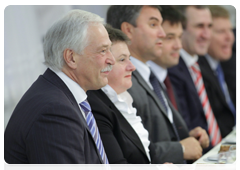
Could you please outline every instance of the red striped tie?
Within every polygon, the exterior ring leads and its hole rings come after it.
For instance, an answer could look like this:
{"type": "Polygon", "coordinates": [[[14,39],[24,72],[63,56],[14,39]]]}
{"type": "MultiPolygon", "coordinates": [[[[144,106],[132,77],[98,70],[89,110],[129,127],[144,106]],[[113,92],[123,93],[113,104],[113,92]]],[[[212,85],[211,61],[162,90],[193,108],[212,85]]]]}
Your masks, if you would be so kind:
{"type": "Polygon", "coordinates": [[[191,68],[192,71],[191,74],[195,85],[201,102],[205,115],[208,125],[208,132],[210,136],[210,140],[212,145],[214,146],[218,144],[221,140],[221,136],[219,127],[218,126],[217,122],[211,108],[208,98],[203,81],[200,69],[198,63],[195,63],[191,68]]]}

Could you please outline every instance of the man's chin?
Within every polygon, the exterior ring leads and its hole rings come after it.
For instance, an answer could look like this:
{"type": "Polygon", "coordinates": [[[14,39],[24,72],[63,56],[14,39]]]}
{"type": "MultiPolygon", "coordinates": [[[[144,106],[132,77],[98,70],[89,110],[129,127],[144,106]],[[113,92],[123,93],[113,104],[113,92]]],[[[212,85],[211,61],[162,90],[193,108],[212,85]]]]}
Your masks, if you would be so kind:
{"type": "Polygon", "coordinates": [[[206,55],[207,54],[207,50],[199,50],[199,52],[198,50],[196,54],[199,55],[206,55]]]}

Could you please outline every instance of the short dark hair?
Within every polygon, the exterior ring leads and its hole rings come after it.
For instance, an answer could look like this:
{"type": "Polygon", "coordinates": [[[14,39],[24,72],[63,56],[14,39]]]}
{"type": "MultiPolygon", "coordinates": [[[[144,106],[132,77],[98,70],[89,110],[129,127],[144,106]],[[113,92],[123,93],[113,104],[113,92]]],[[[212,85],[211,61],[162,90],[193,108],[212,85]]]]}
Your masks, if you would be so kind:
{"type": "MultiPolygon", "coordinates": [[[[121,25],[123,22],[127,22],[134,26],[134,27],[138,26],[136,25],[136,21],[142,8],[145,5],[114,5],[110,6],[107,12],[107,23],[109,24],[113,27],[119,29],[121,29],[121,25]]],[[[160,11],[162,11],[161,10],[160,6],[156,5],[148,5],[151,7],[156,8],[160,11]]]]}
{"type": "Polygon", "coordinates": [[[175,5],[176,9],[180,11],[179,12],[183,14],[185,18],[182,23],[183,29],[186,29],[187,18],[186,15],[186,9],[189,7],[193,7],[197,9],[208,9],[208,5],[175,5]]]}
{"type": "Polygon", "coordinates": [[[130,39],[128,38],[126,34],[124,34],[121,30],[113,28],[111,25],[107,24],[106,23],[105,27],[109,35],[109,39],[110,39],[112,43],[119,42],[126,42],[124,43],[128,44],[130,43],[130,39]]]}
{"type": "Polygon", "coordinates": [[[165,20],[166,21],[169,21],[171,25],[177,24],[179,23],[183,23],[185,19],[184,15],[177,10],[176,7],[175,7],[171,5],[163,5],[159,6],[161,7],[161,13],[163,20],[163,24],[165,20]]]}

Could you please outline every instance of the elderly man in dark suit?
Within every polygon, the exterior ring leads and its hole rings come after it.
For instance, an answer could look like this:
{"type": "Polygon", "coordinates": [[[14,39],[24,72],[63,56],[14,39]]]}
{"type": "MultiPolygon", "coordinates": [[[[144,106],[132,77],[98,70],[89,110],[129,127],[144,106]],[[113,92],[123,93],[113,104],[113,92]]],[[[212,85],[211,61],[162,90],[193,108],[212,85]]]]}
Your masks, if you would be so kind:
{"type": "Polygon", "coordinates": [[[48,31],[44,40],[44,49],[45,63],[48,67],[45,73],[38,78],[23,96],[14,110],[6,128],[4,136],[4,157],[6,162],[11,164],[30,163],[38,164],[47,163],[55,164],[62,163],[70,164],[71,163],[96,164],[108,162],[97,126],[86,99],[87,98],[86,91],[99,89],[108,83],[107,76],[111,70],[111,67],[115,62],[110,51],[111,43],[106,30],[103,25],[103,19],[96,15],[82,10],[72,10],[52,26],[48,31]]]}
{"type": "Polygon", "coordinates": [[[141,116],[144,127],[148,130],[150,142],[158,145],[160,156],[160,163],[168,162],[177,163],[184,163],[184,160],[198,159],[201,155],[202,149],[198,141],[193,137],[189,137],[187,126],[181,116],[173,107],[166,97],[163,102],[154,91],[153,86],[150,81],[152,77],[151,70],[146,64],[147,61],[161,56],[162,52],[162,40],[165,36],[162,26],[162,18],[159,10],[159,6],[112,6],[108,9],[107,18],[107,22],[116,28],[120,29],[128,36],[131,41],[131,45],[128,45],[131,56],[131,61],[136,68],[132,75],[132,86],[128,91],[131,95],[133,99],[133,105],[137,110],[137,114],[141,116]],[[169,114],[168,110],[171,110],[171,114],[169,114]]]}
{"type": "Polygon", "coordinates": [[[208,49],[208,54],[199,58],[198,62],[202,73],[203,79],[205,86],[211,105],[219,126],[221,133],[222,137],[224,137],[231,132],[236,122],[236,110],[234,104],[232,100],[232,94],[228,87],[226,82],[224,73],[220,62],[229,60],[232,54],[232,48],[234,40],[234,36],[231,23],[229,14],[227,10],[220,6],[215,5],[211,5],[209,8],[211,12],[213,20],[212,34],[211,41],[210,45],[208,49]]]}

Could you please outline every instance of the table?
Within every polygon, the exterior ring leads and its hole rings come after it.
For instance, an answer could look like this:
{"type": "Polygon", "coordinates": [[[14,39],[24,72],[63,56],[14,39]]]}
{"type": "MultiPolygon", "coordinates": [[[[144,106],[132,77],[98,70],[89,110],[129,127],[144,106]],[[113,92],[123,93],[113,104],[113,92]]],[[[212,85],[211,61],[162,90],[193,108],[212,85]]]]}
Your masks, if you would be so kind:
{"type": "Polygon", "coordinates": [[[194,164],[215,164],[218,162],[216,161],[211,161],[208,159],[206,159],[210,156],[217,155],[220,149],[220,146],[223,144],[232,144],[234,143],[229,143],[230,140],[235,139],[236,142],[236,129],[234,128],[232,132],[227,135],[223,140],[222,138],[222,141],[208,152],[202,156],[202,157],[193,163],[194,164]]]}

